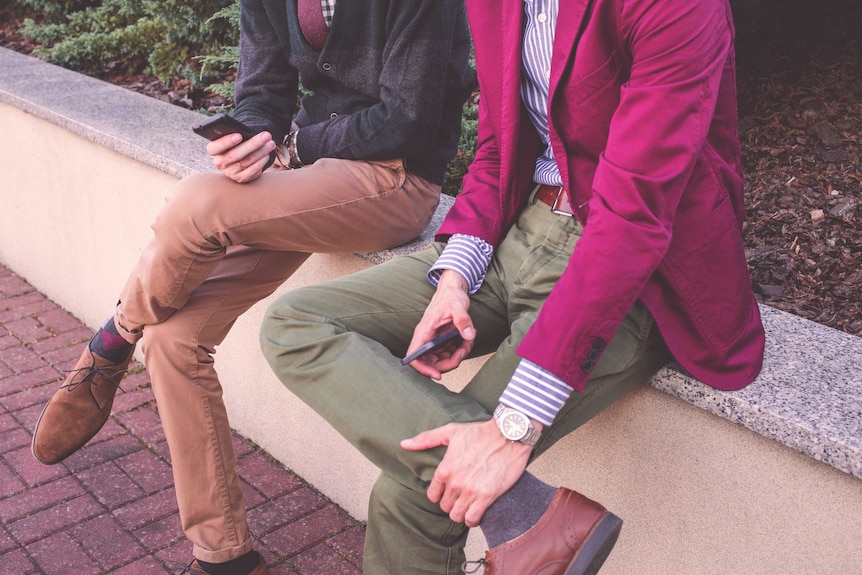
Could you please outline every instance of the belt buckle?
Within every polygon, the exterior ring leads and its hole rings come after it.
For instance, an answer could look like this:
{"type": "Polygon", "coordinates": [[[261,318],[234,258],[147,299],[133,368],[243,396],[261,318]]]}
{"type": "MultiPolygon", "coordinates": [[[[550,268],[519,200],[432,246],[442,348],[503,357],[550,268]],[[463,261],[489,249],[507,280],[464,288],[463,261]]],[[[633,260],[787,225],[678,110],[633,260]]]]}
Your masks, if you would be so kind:
{"type": "Polygon", "coordinates": [[[553,205],[551,207],[552,214],[565,216],[572,217],[573,214],[567,211],[560,209],[561,203],[562,205],[565,198],[565,190],[563,186],[557,186],[557,189],[553,205]]]}

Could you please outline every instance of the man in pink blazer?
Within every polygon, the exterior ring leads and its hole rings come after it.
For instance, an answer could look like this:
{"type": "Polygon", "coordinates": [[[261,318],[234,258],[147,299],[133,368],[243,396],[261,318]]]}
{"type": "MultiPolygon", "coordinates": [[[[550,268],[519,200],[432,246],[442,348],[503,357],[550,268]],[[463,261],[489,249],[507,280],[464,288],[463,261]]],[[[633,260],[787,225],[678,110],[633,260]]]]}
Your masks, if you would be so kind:
{"type": "Polygon", "coordinates": [[[325,284],[289,293],[272,305],[261,332],[264,352],[280,379],[382,469],[369,504],[365,573],[452,573],[462,559],[467,527],[480,526],[491,549],[480,562],[486,575],[577,575],[597,572],[616,541],[622,521],[602,506],[569,489],[550,487],[524,471],[527,464],[560,438],[646,380],[671,357],[704,383],[726,390],[742,388],[756,378],[762,364],[764,333],[750,283],[742,245],[743,194],[735,94],[733,27],[728,0],[529,0],[515,1],[467,0],[480,90],[478,149],[460,194],[428,251],[325,284]],[[468,357],[494,352],[463,391],[454,394],[433,381],[468,357]],[[454,328],[460,336],[400,367],[397,357],[454,328]]]}

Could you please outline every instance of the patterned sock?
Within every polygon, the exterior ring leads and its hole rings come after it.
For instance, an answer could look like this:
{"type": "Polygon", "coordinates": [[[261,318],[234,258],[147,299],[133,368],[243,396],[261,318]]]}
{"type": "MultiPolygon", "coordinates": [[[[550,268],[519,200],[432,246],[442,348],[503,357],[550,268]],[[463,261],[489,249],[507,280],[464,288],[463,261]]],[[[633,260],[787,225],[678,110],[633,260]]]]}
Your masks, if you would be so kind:
{"type": "Polygon", "coordinates": [[[512,540],[532,528],[539,520],[548,508],[556,493],[557,488],[543,482],[526,471],[513,486],[493,503],[486,511],[479,525],[486,539],[489,549],[512,540]]]}
{"type": "Polygon", "coordinates": [[[247,575],[257,568],[260,563],[261,557],[259,553],[253,550],[244,555],[229,561],[222,563],[211,563],[205,562],[199,559],[197,561],[207,574],[214,575],[247,575]]]}
{"type": "Polygon", "coordinates": [[[126,341],[119,333],[115,326],[113,317],[108,319],[104,325],[91,340],[90,347],[91,351],[113,362],[120,362],[126,358],[130,349],[133,345],[126,341]]]}

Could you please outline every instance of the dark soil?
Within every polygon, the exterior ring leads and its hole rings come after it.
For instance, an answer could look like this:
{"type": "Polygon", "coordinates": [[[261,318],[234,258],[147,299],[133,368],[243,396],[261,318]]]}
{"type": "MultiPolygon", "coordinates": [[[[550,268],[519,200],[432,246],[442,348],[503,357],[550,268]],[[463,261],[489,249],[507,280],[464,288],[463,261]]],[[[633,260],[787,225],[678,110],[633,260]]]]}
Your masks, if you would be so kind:
{"type": "MultiPolygon", "coordinates": [[[[740,130],[747,189],[747,219],[743,235],[755,293],[766,304],[855,335],[862,335],[862,136],[862,6],[855,0],[828,0],[816,1],[739,0],[736,4],[740,130]]],[[[191,86],[187,80],[177,79],[166,85],[153,76],[126,73],[119,62],[98,76],[102,79],[162,100],[192,109],[215,109],[226,105],[224,100],[191,86]]],[[[0,15],[0,46],[28,54],[35,48],[17,32],[21,20],[0,15]]]]}

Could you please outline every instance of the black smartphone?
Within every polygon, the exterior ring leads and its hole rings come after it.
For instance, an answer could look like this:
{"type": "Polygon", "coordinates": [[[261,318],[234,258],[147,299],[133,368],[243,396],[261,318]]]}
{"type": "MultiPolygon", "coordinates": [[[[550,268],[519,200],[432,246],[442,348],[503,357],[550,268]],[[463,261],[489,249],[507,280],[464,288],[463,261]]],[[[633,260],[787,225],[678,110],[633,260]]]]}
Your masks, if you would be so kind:
{"type": "Polygon", "coordinates": [[[448,341],[451,340],[459,335],[459,331],[455,329],[441,335],[422,345],[413,352],[405,357],[401,361],[402,365],[406,365],[432,349],[439,346],[448,341]]]}
{"type": "Polygon", "coordinates": [[[231,133],[241,133],[244,142],[258,133],[258,132],[233,117],[222,114],[216,114],[200,122],[192,127],[194,132],[210,140],[216,140],[231,133]]]}

